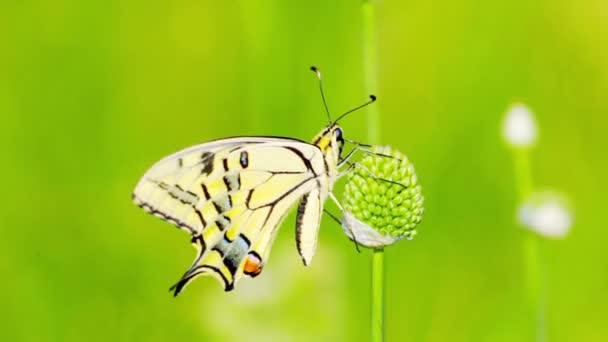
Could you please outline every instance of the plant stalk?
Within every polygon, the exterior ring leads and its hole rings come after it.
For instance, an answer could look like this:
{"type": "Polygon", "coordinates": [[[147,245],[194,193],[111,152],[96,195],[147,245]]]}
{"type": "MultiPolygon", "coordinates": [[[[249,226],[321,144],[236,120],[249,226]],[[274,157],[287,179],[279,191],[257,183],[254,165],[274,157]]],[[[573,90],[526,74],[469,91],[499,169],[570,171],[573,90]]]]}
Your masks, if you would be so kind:
{"type": "MultiPolygon", "coordinates": [[[[543,265],[539,238],[533,231],[527,231],[523,243],[523,248],[526,277],[526,287],[527,299],[529,306],[530,317],[534,323],[534,329],[535,341],[540,342],[547,342],[545,312],[545,297],[543,283],[543,265]]],[[[518,148],[514,150],[515,174],[521,204],[525,202],[532,193],[533,189],[532,174],[529,153],[529,149],[525,148],[518,148]]]]}
{"type": "Polygon", "coordinates": [[[384,248],[380,249],[374,249],[372,256],[372,282],[371,286],[372,294],[371,322],[372,336],[372,342],[379,342],[383,341],[384,335],[384,248]]]}
{"type": "MultiPolygon", "coordinates": [[[[372,0],[364,0],[362,4],[363,46],[363,56],[365,83],[365,89],[368,94],[373,94],[378,90],[377,53],[377,49],[375,23],[375,6],[372,0]]],[[[374,249],[372,256],[371,285],[371,332],[372,342],[383,342],[384,336],[384,248],[379,249],[374,249]]],[[[377,104],[367,107],[366,125],[367,127],[367,143],[372,144],[377,144],[380,139],[380,117],[377,104]]]]}
{"type": "MultiPolygon", "coordinates": [[[[365,89],[368,94],[374,94],[378,91],[377,50],[375,23],[375,10],[373,0],[365,0],[362,4],[363,30],[363,57],[365,81],[365,89]]],[[[366,126],[367,124],[367,143],[371,144],[375,144],[379,143],[380,129],[380,117],[377,105],[367,106],[366,126]]]]}

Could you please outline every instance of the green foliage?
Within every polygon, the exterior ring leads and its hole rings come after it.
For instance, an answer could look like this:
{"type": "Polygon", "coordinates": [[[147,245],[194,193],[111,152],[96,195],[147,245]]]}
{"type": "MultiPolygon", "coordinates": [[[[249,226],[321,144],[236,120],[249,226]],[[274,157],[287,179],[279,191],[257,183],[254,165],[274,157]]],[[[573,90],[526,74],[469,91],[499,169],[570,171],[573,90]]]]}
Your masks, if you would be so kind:
{"type": "MultiPolygon", "coordinates": [[[[175,300],[167,290],[195,255],[187,235],[136,208],[129,196],[141,174],[160,157],[193,144],[233,135],[282,135],[308,140],[327,122],[310,64],[321,66],[330,109],[336,115],[364,101],[360,0],[275,1],[63,0],[16,1],[0,1],[0,125],[2,197],[0,213],[0,268],[2,276],[1,341],[194,341],[251,339],[250,329],[274,336],[274,340],[311,341],[367,341],[369,334],[369,307],[361,300],[369,295],[369,254],[358,255],[340,228],[325,216],[319,239],[319,254],[308,269],[301,265],[294,245],[293,216],[285,222],[263,273],[249,284],[266,280],[275,285],[282,261],[300,278],[281,289],[280,303],[244,287],[226,295],[211,278],[198,280],[175,300]],[[253,310],[248,297],[260,298],[253,310]]],[[[605,319],[608,315],[605,201],[608,117],[608,26],[605,0],[467,1],[377,1],[378,76],[377,105],[382,116],[380,142],[407,152],[424,181],[425,203],[424,233],[409,243],[397,244],[386,251],[386,341],[522,341],[534,336],[524,314],[527,305],[522,287],[521,229],[515,229],[514,210],[518,204],[511,157],[502,142],[500,124],[509,105],[520,100],[535,110],[539,134],[533,162],[536,186],[548,185],[568,193],[576,210],[576,223],[566,241],[541,241],[547,262],[547,327],[550,341],[599,341],[608,335],[605,319]]],[[[365,114],[355,113],[341,121],[347,138],[366,142],[365,114]]]]}

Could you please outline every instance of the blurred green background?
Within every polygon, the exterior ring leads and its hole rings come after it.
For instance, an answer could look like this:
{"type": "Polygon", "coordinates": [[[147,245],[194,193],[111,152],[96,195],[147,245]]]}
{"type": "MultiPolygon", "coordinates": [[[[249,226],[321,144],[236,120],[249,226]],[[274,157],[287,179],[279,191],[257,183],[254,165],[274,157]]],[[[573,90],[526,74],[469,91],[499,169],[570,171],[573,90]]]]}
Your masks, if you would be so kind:
{"type": "MultiPolygon", "coordinates": [[[[307,68],[314,63],[322,68],[329,105],[336,114],[365,101],[360,2],[356,0],[291,2],[274,0],[255,1],[159,0],[144,1],[6,0],[0,3],[0,138],[3,148],[0,260],[2,304],[0,323],[1,341],[108,341],[227,340],[264,341],[366,341],[369,337],[369,251],[358,254],[339,227],[326,217],[321,229],[319,250],[311,267],[302,266],[295,247],[293,216],[284,224],[263,274],[254,280],[244,279],[233,293],[224,293],[217,281],[202,277],[176,299],[167,290],[190,264],[195,253],[186,234],[134,207],[129,196],[140,175],[157,159],[184,147],[220,137],[238,135],[281,135],[309,140],[327,123],[314,76],[307,68]]],[[[387,341],[522,341],[534,339],[525,301],[522,244],[524,232],[514,224],[517,197],[511,157],[499,134],[503,115],[513,101],[523,101],[535,112],[541,134],[532,158],[536,186],[559,189],[569,195],[575,209],[575,224],[566,240],[542,242],[546,267],[548,336],[550,341],[600,341],[608,336],[608,266],[606,221],[608,100],[608,4],[605,0],[434,1],[430,2],[386,0],[377,3],[379,73],[378,106],[381,116],[382,143],[400,148],[415,163],[426,199],[426,213],[417,238],[387,249],[387,341]]],[[[347,137],[365,141],[365,113],[355,114],[342,122],[347,137]]]]}

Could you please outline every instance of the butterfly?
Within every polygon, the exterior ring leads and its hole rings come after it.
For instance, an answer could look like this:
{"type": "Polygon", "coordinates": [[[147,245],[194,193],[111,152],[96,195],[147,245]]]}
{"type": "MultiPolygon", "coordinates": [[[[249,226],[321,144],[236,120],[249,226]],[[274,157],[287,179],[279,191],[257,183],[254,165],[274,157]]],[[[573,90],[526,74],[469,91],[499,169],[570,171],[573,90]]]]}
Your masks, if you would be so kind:
{"type": "Polygon", "coordinates": [[[176,297],[196,276],[212,275],[223,284],[225,291],[230,291],[244,274],[253,278],[260,274],[269,256],[272,243],[283,220],[298,200],[296,224],[296,246],[305,266],[310,264],[317,246],[317,238],[326,199],[330,197],[341,207],[332,192],[334,182],[353,168],[348,160],[358,148],[353,149],[343,158],[342,153],[345,142],[342,128],[336,123],[346,115],[375,101],[375,96],[371,95],[369,101],[343,114],[333,122],[326,103],[319,68],[311,67],[317,76],[322,99],[330,122],[310,143],[293,138],[279,137],[236,137],[220,139],[191,147],[175,153],[155,163],[143,176],[136,185],[132,197],[135,204],[148,212],[188,232],[198,253],[192,265],[171,289],[176,297]]]}

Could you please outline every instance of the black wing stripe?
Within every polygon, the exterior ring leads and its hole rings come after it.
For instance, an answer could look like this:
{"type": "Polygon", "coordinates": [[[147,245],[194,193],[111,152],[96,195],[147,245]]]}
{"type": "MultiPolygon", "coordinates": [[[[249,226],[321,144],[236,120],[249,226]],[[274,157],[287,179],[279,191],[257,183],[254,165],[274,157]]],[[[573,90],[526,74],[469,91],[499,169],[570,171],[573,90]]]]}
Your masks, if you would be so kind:
{"type": "Polygon", "coordinates": [[[207,188],[205,183],[203,183],[205,182],[201,183],[201,187],[202,189],[206,200],[209,200],[210,199],[210,195],[207,188]]]}
{"type": "Polygon", "coordinates": [[[218,268],[210,265],[202,265],[193,269],[185,275],[175,284],[168,290],[174,291],[174,296],[177,296],[188,283],[196,277],[204,273],[206,273],[210,270],[215,273],[218,274],[223,281],[225,289],[225,291],[229,291],[233,290],[234,286],[233,282],[229,282],[228,280],[222,273],[218,268]]]}
{"type": "Polygon", "coordinates": [[[312,166],[311,161],[303,155],[303,153],[299,150],[293,147],[289,146],[288,146],[283,147],[283,148],[290,151],[299,157],[302,161],[308,170],[312,172],[316,177],[317,175],[315,171],[312,166]]]}
{"type": "MultiPolygon", "coordinates": [[[[150,204],[146,202],[142,201],[133,194],[133,198],[135,201],[136,205],[143,209],[147,212],[153,215],[158,216],[162,219],[173,224],[179,228],[184,228],[188,230],[193,236],[198,233],[196,229],[190,225],[170,215],[156,209],[150,204]]],[[[203,219],[202,221],[202,216],[198,210],[194,209],[197,214],[201,220],[204,228],[205,223],[203,219]]]]}
{"type": "Polygon", "coordinates": [[[298,252],[301,255],[302,252],[301,249],[302,223],[305,212],[306,206],[308,202],[308,198],[310,195],[310,193],[306,193],[308,194],[303,195],[300,202],[298,209],[296,221],[296,244],[298,252]]]}

